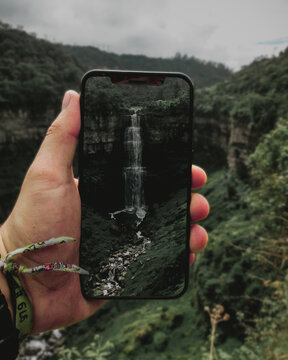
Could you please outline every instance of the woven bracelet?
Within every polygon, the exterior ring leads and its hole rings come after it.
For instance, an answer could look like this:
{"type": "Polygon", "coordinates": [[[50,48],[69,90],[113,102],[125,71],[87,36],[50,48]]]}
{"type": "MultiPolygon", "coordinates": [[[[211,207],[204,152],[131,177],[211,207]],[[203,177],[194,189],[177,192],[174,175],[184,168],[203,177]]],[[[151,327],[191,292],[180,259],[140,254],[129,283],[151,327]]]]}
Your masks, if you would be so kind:
{"type": "Polygon", "coordinates": [[[30,268],[27,268],[22,265],[18,264],[13,260],[14,256],[57,244],[63,244],[69,242],[76,241],[74,238],[62,236],[64,237],[52,238],[45,241],[32,244],[26,246],[15,250],[7,254],[5,258],[0,257],[0,271],[3,271],[7,280],[11,294],[12,304],[14,312],[14,324],[19,333],[18,337],[20,341],[24,340],[31,333],[33,325],[33,316],[32,305],[23,287],[22,287],[20,279],[18,278],[19,274],[37,274],[44,271],[60,271],[76,273],[83,275],[89,275],[87,271],[76,265],[59,262],[50,263],[30,268]]]}

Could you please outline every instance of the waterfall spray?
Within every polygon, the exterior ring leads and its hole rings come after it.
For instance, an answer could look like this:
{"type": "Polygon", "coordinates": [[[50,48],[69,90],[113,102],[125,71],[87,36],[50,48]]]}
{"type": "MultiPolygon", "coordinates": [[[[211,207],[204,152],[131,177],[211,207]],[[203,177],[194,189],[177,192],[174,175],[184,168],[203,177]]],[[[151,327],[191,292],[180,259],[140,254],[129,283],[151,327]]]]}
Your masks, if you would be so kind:
{"type": "Polygon", "coordinates": [[[142,166],[142,161],[143,143],[141,129],[141,119],[135,108],[133,113],[130,117],[130,125],[125,129],[124,140],[124,145],[126,156],[126,162],[123,171],[125,191],[125,209],[111,213],[111,218],[115,219],[115,215],[122,213],[135,214],[138,219],[137,224],[138,226],[142,221],[146,214],[146,209],[144,195],[144,178],[146,171],[145,167],[142,166]]]}

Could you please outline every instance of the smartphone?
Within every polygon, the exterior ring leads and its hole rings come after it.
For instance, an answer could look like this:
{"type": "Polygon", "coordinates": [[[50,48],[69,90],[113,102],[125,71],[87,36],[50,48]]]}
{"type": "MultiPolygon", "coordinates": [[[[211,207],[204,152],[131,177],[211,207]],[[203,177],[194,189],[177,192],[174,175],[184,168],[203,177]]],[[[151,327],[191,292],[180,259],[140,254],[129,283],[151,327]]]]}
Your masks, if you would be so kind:
{"type": "Polygon", "coordinates": [[[87,298],[174,298],[183,294],[188,286],[190,220],[189,209],[191,189],[192,139],[193,90],[192,82],[188,76],[181,73],[92,70],[83,76],[81,88],[81,129],[79,143],[79,186],[82,208],[80,256],[80,266],[90,273],[81,277],[82,294],[87,298]]]}

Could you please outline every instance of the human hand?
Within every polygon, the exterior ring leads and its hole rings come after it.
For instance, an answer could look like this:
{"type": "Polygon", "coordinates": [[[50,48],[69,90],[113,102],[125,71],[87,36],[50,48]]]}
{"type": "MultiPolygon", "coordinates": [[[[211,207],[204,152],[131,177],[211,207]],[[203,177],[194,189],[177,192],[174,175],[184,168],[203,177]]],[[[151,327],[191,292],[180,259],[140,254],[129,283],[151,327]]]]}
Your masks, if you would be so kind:
{"type": "MultiPolygon", "coordinates": [[[[22,256],[18,255],[17,261],[27,267],[31,267],[51,262],[60,262],[78,264],[80,233],[80,219],[81,215],[80,200],[77,185],[73,175],[72,164],[80,128],[80,116],[79,95],[75,92],[70,91],[65,94],[61,112],[48,130],[45,138],[37,154],[24,179],[19,196],[12,212],[0,230],[0,252],[3,258],[8,252],[23,246],[63,235],[75,238],[76,242],[48,247],[22,256]]],[[[29,297],[33,307],[34,318],[33,333],[47,330],[75,323],[92,314],[104,302],[99,300],[87,301],[82,297],[79,278],[78,274],[60,272],[44,272],[36,275],[21,275],[22,283],[29,297]]]]}
{"type": "MultiPolygon", "coordinates": [[[[79,94],[69,90],[64,97],[61,112],[48,130],[45,138],[24,179],[18,199],[9,217],[0,229],[0,252],[3,257],[14,249],[33,243],[64,235],[75,238],[76,242],[44,248],[18,257],[17,261],[27,267],[32,267],[42,264],[53,262],[60,262],[78,264],[79,252],[81,210],[78,184],[73,174],[72,164],[80,128],[80,113],[79,94]]],[[[52,272],[32,275],[21,274],[21,280],[32,304],[34,316],[33,333],[41,332],[75,323],[91,315],[105,302],[101,300],[86,300],[81,294],[79,275],[71,273],[52,272]]],[[[191,221],[197,221],[205,217],[210,209],[207,202],[200,194],[196,194],[191,197],[191,221]]],[[[196,252],[205,246],[207,239],[207,235],[204,229],[198,225],[193,225],[191,229],[190,243],[191,251],[196,252]]],[[[206,177],[205,172],[197,167],[192,167],[193,179],[192,188],[198,188],[204,185],[206,177]]],[[[195,258],[191,255],[190,262],[195,258]]]]}

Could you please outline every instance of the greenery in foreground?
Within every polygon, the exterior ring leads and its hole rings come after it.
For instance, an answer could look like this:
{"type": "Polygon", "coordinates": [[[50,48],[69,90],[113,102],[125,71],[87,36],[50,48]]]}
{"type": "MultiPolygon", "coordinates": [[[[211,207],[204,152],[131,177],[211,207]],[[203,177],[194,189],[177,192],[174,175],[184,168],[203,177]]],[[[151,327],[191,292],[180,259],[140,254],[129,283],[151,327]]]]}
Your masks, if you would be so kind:
{"type": "Polygon", "coordinates": [[[65,351],[76,349],[81,355],[73,355],[75,359],[81,359],[94,345],[89,345],[95,333],[99,334],[104,348],[110,344],[104,359],[155,359],[208,359],[210,325],[209,318],[203,307],[222,303],[231,319],[218,325],[215,347],[218,359],[256,359],[279,360],[288,355],[287,340],[288,303],[287,234],[287,196],[287,180],[288,156],[287,147],[288,121],[280,119],[275,127],[258,146],[249,159],[251,183],[246,185],[236,176],[224,169],[210,174],[208,183],[201,192],[208,198],[211,205],[211,214],[204,224],[209,232],[209,245],[205,251],[198,254],[196,262],[191,270],[191,284],[186,294],[178,300],[154,301],[115,301],[107,303],[100,311],[91,318],[66,330],[65,351]]]}

